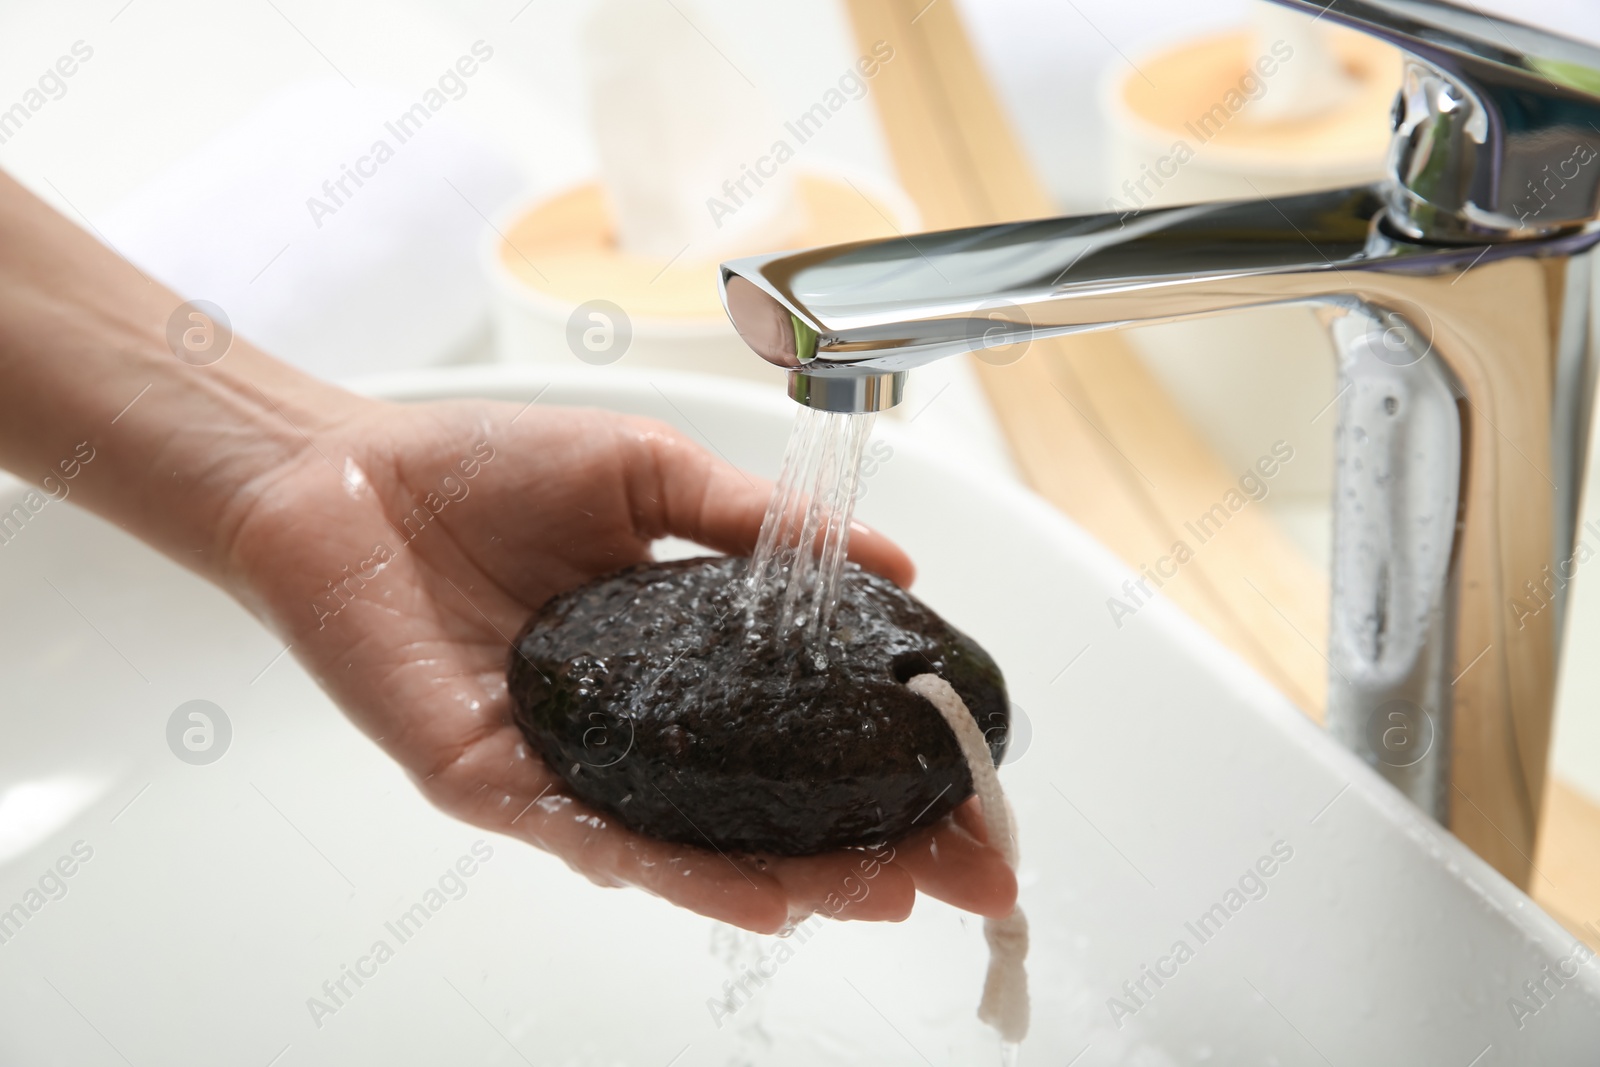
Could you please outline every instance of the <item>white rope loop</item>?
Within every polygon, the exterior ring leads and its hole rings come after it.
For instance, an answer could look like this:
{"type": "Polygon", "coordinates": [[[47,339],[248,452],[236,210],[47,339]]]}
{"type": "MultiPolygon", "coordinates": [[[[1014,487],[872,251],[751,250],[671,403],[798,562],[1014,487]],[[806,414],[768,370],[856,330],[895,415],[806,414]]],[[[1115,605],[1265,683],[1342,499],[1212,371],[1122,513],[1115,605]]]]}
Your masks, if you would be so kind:
{"type": "MultiPolygon", "coordinates": [[[[1005,798],[985,735],[963,701],[950,684],[933,673],[910,678],[906,686],[932,703],[949,725],[968,764],[990,843],[998,848],[1014,872],[1019,860],[1014,814],[1005,798]]],[[[1020,906],[1003,919],[985,918],[984,929],[991,956],[978,1013],[980,1020],[995,1028],[1005,1042],[1019,1043],[1029,1028],[1030,1009],[1025,962],[1028,949],[1028,925],[1020,906]]]]}

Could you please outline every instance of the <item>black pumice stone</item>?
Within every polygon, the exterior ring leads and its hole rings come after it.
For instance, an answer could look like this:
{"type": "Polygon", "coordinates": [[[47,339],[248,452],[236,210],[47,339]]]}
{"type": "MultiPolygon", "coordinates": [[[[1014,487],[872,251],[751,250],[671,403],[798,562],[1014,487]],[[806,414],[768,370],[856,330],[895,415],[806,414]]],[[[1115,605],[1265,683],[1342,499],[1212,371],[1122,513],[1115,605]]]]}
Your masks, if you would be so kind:
{"type": "Polygon", "coordinates": [[[507,671],[514,718],[523,735],[578,798],[647,836],[734,852],[804,855],[845,847],[880,845],[940,819],[972,794],[972,780],[953,733],[934,706],[902,684],[915,675],[934,672],[953,685],[983,728],[997,766],[1003,755],[1010,710],[1001,672],[984,650],[898,586],[851,563],[845,569],[826,668],[818,669],[796,644],[780,648],[749,633],[739,600],[747,559],[714,557],[634,566],[552,598],[534,615],[516,640],[507,671]]]}

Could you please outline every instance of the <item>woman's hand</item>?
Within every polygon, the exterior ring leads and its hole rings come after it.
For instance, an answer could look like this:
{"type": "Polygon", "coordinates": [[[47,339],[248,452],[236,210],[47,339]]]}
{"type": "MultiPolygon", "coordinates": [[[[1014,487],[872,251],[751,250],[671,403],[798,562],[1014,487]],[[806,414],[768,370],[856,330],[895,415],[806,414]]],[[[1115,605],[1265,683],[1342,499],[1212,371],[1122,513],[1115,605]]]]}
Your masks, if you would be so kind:
{"type": "MultiPolygon", "coordinates": [[[[549,850],[598,884],[638,886],[697,912],[765,933],[815,910],[857,919],[903,919],[918,889],[984,915],[1007,915],[1015,902],[1015,879],[970,808],[893,846],[892,855],[849,851],[815,857],[754,859],[647,839],[582,803],[528,746],[511,721],[505,673],[511,641],[531,613],[551,596],[621,567],[648,559],[651,541],[672,534],[730,554],[753,549],[770,486],[734,469],[665,425],[601,412],[463,402],[407,407],[373,403],[352,404],[333,425],[307,429],[306,446],[253,483],[231,509],[225,571],[236,592],[292,643],[293,652],[361,727],[407,768],[432,802],[459,818],[549,850]]],[[[913,575],[908,557],[883,537],[859,525],[852,533],[851,558],[904,585],[913,575]]]]}
{"type": "MultiPolygon", "coordinates": [[[[813,909],[859,918],[901,919],[920,890],[988,916],[1012,911],[1015,880],[970,809],[894,845],[893,860],[861,852],[760,861],[645,839],[577,802],[526,745],[511,722],[504,676],[511,640],[528,616],[553,594],[647,557],[652,540],[673,534],[725,552],[751,551],[769,490],[661,424],[600,413],[475,402],[402,407],[364,400],[308,377],[236,339],[199,361],[168,346],[171,329],[190,322],[195,311],[0,173],[0,466],[39,481],[83,442],[99,457],[76,484],[74,499],[227,589],[290,642],[294,653],[356,723],[398,760],[439,807],[478,826],[522,837],[604,885],[636,885],[686,907],[754,930],[770,931],[813,909]]],[[[903,584],[911,579],[910,561],[886,539],[862,528],[852,536],[851,557],[903,584]]]]}

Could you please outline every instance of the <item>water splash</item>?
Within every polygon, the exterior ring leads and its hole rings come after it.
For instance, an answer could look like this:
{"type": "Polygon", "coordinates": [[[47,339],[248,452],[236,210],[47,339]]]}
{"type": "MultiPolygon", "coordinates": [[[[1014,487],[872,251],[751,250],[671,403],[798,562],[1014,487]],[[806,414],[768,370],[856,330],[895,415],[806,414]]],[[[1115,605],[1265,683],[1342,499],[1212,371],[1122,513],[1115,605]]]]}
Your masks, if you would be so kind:
{"type": "Polygon", "coordinates": [[[802,407],[797,415],[785,453],[782,469],[768,506],[746,581],[746,619],[753,632],[770,619],[772,640],[782,643],[797,633],[817,668],[826,666],[825,646],[837,603],[865,447],[875,419],[874,414],[837,413],[802,407]]]}

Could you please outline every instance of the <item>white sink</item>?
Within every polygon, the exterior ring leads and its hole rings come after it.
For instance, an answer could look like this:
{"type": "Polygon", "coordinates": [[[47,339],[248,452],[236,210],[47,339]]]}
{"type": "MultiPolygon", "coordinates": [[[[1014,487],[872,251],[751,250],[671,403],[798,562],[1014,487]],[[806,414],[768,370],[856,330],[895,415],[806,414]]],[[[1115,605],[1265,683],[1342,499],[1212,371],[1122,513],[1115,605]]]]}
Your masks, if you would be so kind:
{"type": "MultiPolygon", "coordinates": [[[[388,928],[486,835],[432,811],[398,769],[346,722],[268,633],[221,594],[100,520],[52,502],[0,549],[0,685],[0,907],[39,905],[0,949],[0,1063],[305,1065],[481,1063],[657,1067],[730,1064],[998,1064],[999,1043],[974,1017],[986,955],[980,923],[926,898],[903,925],[823,924],[805,943],[741,936],[633,890],[601,890],[528,845],[490,836],[491,857],[404,943],[388,928]],[[224,757],[204,766],[179,761],[167,745],[168,720],[179,705],[200,698],[223,708],[233,733],[224,757]],[[730,950],[772,975],[757,999],[718,1026],[708,1005],[723,999],[730,950]],[[394,951],[319,1020],[307,1003],[382,940],[394,951]],[[74,870],[60,899],[28,894],[58,861],[74,870]]],[[[1022,1064],[1496,1065],[1593,1063],[1600,1054],[1600,974],[1552,919],[1330,741],[1258,677],[1181,614],[1158,602],[1116,628],[1104,604],[1128,575],[1112,556],[1040,500],[957,469],[880,427],[894,453],[871,478],[860,514],[901,541],[922,568],[916,592],[996,655],[1032,733],[1002,776],[1021,820],[1023,902],[1032,922],[1033,1031],[1020,1052],[1022,1064]],[[1260,900],[1227,893],[1276,849],[1260,900]],[[1578,973],[1535,1002],[1521,986],[1546,978],[1545,965],[1578,973]],[[1190,927],[1218,903],[1225,915],[1203,940],[1190,927]],[[1167,956],[1179,940],[1193,952],[1180,963],[1167,956]],[[1113,1020],[1112,996],[1133,1013],[1113,1020]]],[[[786,400],[734,383],[599,368],[578,373],[466,369],[387,383],[397,399],[470,394],[525,401],[553,381],[541,404],[590,404],[658,416],[703,439],[733,462],[773,476],[793,411],[786,400]]]]}

